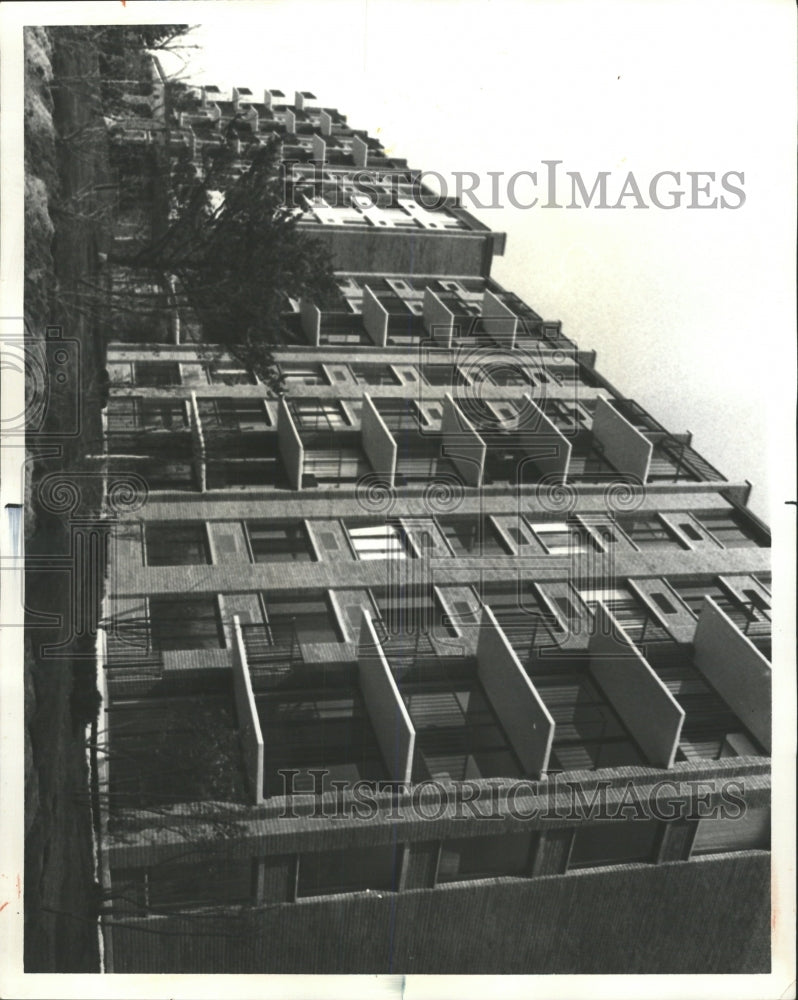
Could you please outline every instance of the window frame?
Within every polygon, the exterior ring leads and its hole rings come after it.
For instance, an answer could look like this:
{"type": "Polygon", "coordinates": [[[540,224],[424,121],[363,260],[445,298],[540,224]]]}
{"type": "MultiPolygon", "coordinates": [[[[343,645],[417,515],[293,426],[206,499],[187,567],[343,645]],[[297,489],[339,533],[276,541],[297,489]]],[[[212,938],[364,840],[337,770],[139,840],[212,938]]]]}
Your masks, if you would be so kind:
{"type": "MultiPolygon", "coordinates": [[[[280,563],[319,562],[319,555],[306,522],[303,518],[289,521],[276,519],[274,520],[249,518],[242,521],[247,550],[250,561],[254,565],[280,563]],[[271,525],[276,526],[275,530],[279,530],[283,525],[287,530],[293,528],[304,543],[304,550],[307,554],[307,558],[269,559],[258,559],[253,545],[252,530],[252,525],[271,525]]],[[[290,544],[291,540],[286,536],[285,542],[290,544]]]]}
{"type": "MultiPolygon", "coordinates": [[[[388,561],[405,561],[414,557],[414,553],[407,532],[400,522],[371,520],[364,522],[360,519],[344,519],[340,522],[352,554],[358,562],[367,562],[379,560],[388,561]],[[383,530],[385,546],[381,549],[363,549],[367,552],[371,551],[376,554],[368,558],[364,558],[351,531],[366,530],[383,530]],[[393,550],[388,543],[390,537],[399,547],[393,550]]],[[[379,539],[379,535],[375,534],[375,539],[379,539]]]]}
{"type": "MultiPolygon", "coordinates": [[[[160,652],[173,651],[177,652],[206,650],[227,649],[227,641],[223,624],[219,597],[217,593],[200,596],[191,592],[184,594],[174,592],[165,594],[147,595],[147,614],[153,645],[160,652]],[[154,612],[154,605],[159,604],[182,606],[194,605],[207,601],[211,606],[211,614],[203,616],[185,614],[175,617],[174,613],[164,616],[164,620],[177,621],[213,621],[219,645],[163,645],[163,636],[156,637],[157,629],[155,623],[157,617],[154,612]]],[[[169,628],[167,627],[167,639],[169,636],[169,628]]],[[[174,634],[180,636],[179,631],[174,634]]],[[[209,627],[208,637],[211,631],[209,627]]]]}
{"type": "Polygon", "coordinates": [[[277,591],[273,592],[271,598],[268,591],[262,590],[258,592],[263,618],[263,623],[268,636],[275,642],[273,631],[275,625],[284,626],[290,622],[292,632],[299,643],[312,644],[343,643],[347,641],[347,632],[330,589],[310,588],[294,593],[277,591]],[[284,621],[285,613],[279,616],[276,622],[271,620],[270,606],[275,603],[274,598],[277,594],[277,603],[288,605],[292,601],[298,604],[317,602],[326,606],[327,622],[336,638],[332,639],[303,639],[296,624],[297,615],[292,615],[284,621]]]}
{"type": "Polygon", "coordinates": [[[152,567],[213,565],[212,548],[207,521],[192,521],[160,522],[144,522],[142,536],[144,565],[152,567]],[[200,536],[200,545],[204,549],[205,559],[197,561],[184,561],[172,562],[152,561],[151,550],[154,546],[149,537],[151,530],[167,532],[171,536],[156,543],[159,547],[164,546],[168,548],[175,545],[175,533],[195,527],[200,536]]]}

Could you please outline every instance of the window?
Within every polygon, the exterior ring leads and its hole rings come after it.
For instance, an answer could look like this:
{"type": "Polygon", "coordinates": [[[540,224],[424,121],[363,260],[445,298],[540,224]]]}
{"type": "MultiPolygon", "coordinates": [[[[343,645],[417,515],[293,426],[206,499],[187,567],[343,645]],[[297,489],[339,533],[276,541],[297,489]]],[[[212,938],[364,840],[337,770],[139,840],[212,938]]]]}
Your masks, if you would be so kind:
{"type": "Polygon", "coordinates": [[[171,597],[154,597],[149,599],[150,619],[154,646],[160,650],[214,649],[225,648],[216,596],[196,597],[171,597]]]}
{"type": "Polygon", "coordinates": [[[743,591],[747,598],[745,602],[711,578],[705,582],[690,580],[685,581],[676,579],[668,582],[696,617],[700,616],[707,596],[712,598],[722,611],[746,634],[770,634],[769,609],[765,598],[755,591],[743,591]],[[752,601],[751,594],[757,594],[752,601]]]}
{"type": "MultiPolygon", "coordinates": [[[[412,681],[406,673],[402,679],[401,694],[416,733],[416,738],[412,777],[414,781],[445,779],[456,781],[494,777],[522,777],[523,771],[479,682],[469,678],[440,681],[412,681]]],[[[390,641],[386,651],[391,655],[390,641]]],[[[430,673],[428,664],[425,673],[430,673]]]]}
{"type": "Polygon", "coordinates": [[[616,589],[594,590],[578,590],[579,595],[591,611],[595,612],[598,600],[602,601],[617,622],[625,631],[631,641],[635,643],[668,639],[670,634],[665,630],[656,614],[629,588],[621,587],[616,589]]]}
{"type": "Polygon", "coordinates": [[[295,636],[300,642],[313,643],[341,642],[341,637],[336,619],[326,592],[304,592],[297,596],[276,592],[265,595],[265,603],[267,627],[273,641],[277,641],[295,636]]]}
{"type": "Polygon", "coordinates": [[[560,430],[578,431],[585,428],[590,418],[588,414],[581,405],[554,398],[546,399],[542,405],[545,413],[560,430]]]}
{"type": "Polygon", "coordinates": [[[655,860],[655,854],[662,825],[658,820],[622,820],[579,826],[575,833],[568,865],[568,869],[611,865],[636,862],[651,862],[655,860]]]}
{"type": "MultiPolygon", "coordinates": [[[[371,343],[370,339],[363,331],[355,330],[346,331],[338,330],[326,331],[322,330],[320,334],[320,344],[339,346],[369,344],[371,343]]],[[[335,372],[337,378],[339,378],[340,373],[335,372]]]]}
{"type": "Polygon", "coordinates": [[[204,523],[169,523],[159,524],[148,523],[145,527],[145,548],[147,565],[155,566],[210,564],[211,562],[206,528],[204,523]]]}
{"type": "Polygon", "coordinates": [[[426,383],[431,386],[451,386],[457,383],[459,374],[459,370],[455,365],[449,364],[421,364],[421,373],[426,383]]]}
{"type": "Polygon", "coordinates": [[[767,616],[770,611],[770,604],[761,593],[753,589],[743,589],[742,593],[751,609],[759,612],[763,615],[767,616]]]}
{"type": "Polygon", "coordinates": [[[354,552],[360,561],[395,559],[407,559],[407,542],[405,532],[400,526],[385,523],[377,525],[348,527],[348,533],[354,552]]]}
{"type": "Polygon", "coordinates": [[[703,537],[700,532],[696,529],[694,525],[689,522],[680,522],[679,526],[683,533],[692,541],[703,541],[703,537]]]}
{"type": "Polygon", "coordinates": [[[361,693],[357,688],[342,684],[340,675],[323,686],[256,693],[256,706],[267,745],[264,774],[264,791],[266,795],[279,795],[291,792],[319,794],[330,790],[330,781],[343,781],[353,784],[359,781],[378,782],[388,779],[374,731],[361,693]],[[297,772],[288,778],[279,773],[287,769],[297,772]],[[311,770],[327,771],[322,775],[312,775],[311,770]]]}
{"type": "Polygon", "coordinates": [[[207,472],[207,489],[220,489],[242,487],[260,487],[275,488],[286,485],[283,469],[279,459],[271,458],[260,460],[253,458],[233,458],[229,459],[209,459],[206,464],[207,472]]]}
{"type": "MultiPolygon", "coordinates": [[[[246,786],[232,688],[228,680],[219,692],[207,690],[189,695],[180,693],[173,685],[170,692],[160,694],[157,684],[149,684],[145,695],[140,688],[138,698],[130,690],[128,698],[117,692],[107,708],[108,740],[115,746],[109,777],[109,796],[113,805],[125,808],[158,808],[171,803],[196,801],[202,799],[246,802],[246,786]]],[[[163,866],[169,871],[178,859],[172,859],[163,866]]]]}
{"type": "Polygon", "coordinates": [[[458,637],[458,631],[452,624],[450,615],[445,612],[437,594],[430,585],[415,590],[411,587],[400,584],[388,589],[379,589],[372,592],[372,602],[377,611],[379,622],[390,636],[432,636],[438,639],[458,637]]]}
{"type": "Polygon", "coordinates": [[[337,428],[349,426],[340,401],[298,397],[290,402],[291,413],[298,427],[302,429],[337,428]]]}
{"type": "Polygon", "coordinates": [[[221,429],[245,432],[267,430],[270,425],[268,414],[262,401],[230,398],[203,398],[196,401],[203,429],[221,429]]]}
{"type": "Polygon", "coordinates": [[[188,427],[185,401],[179,400],[160,400],[131,397],[116,397],[109,400],[107,406],[108,429],[111,434],[136,430],[174,430],[188,427]]]}
{"type": "Polygon", "coordinates": [[[491,382],[500,386],[527,386],[533,384],[531,379],[522,371],[518,363],[509,361],[503,363],[497,362],[492,363],[488,362],[483,370],[491,382]]]}
{"type": "Polygon", "coordinates": [[[389,365],[369,364],[351,364],[350,368],[354,380],[359,384],[381,386],[400,385],[401,381],[389,365]]]}
{"type": "Polygon", "coordinates": [[[109,462],[109,475],[122,475],[133,472],[143,478],[149,489],[155,491],[185,491],[194,489],[195,485],[193,464],[189,461],[171,460],[164,456],[152,457],[144,456],[144,460],[137,460],[130,457],[111,458],[109,462]]]}
{"type": "Polygon", "coordinates": [[[330,384],[320,364],[288,364],[282,363],[280,367],[280,373],[288,389],[293,385],[326,385],[330,384]]]}
{"type": "Polygon", "coordinates": [[[467,516],[450,516],[437,518],[438,524],[441,530],[455,555],[508,555],[509,550],[489,517],[467,516]]]}
{"type": "Polygon", "coordinates": [[[406,397],[375,399],[376,408],[389,430],[403,430],[407,429],[416,430],[424,424],[419,408],[415,401],[406,397]]]}
{"type": "Polygon", "coordinates": [[[748,807],[743,815],[734,818],[720,816],[701,819],[698,824],[690,856],[755,849],[766,850],[770,848],[770,809],[764,806],[754,808],[748,807]]]}
{"type": "Polygon", "coordinates": [[[111,872],[115,900],[120,900],[115,905],[128,909],[158,912],[254,903],[255,870],[251,859],[238,859],[207,855],[196,860],[172,862],[143,868],[114,868],[111,872]]]}
{"type": "Polygon", "coordinates": [[[650,548],[675,547],[684,547],[660,517],[655,514],[630,514],[628,515],[619,515],[616,519],[617,523],[636,546],[641,549],[650,548]]]}
{"type": "Polygon", "coordinates": [[[746,547],[769,547],[770,542],[763,532],[757,530],[752,524],[748,523],[743,515],[735,510],[714,511],[696,515],[701,524],[718,541],[725,547],[729,548],[746,547]]]}
{"type": "Polygon", "coordinates": [[[436,883],[504,876],[523,876],[528,874],[531,860],[532,847],[538,838],[530,832],[477,836],[443,841],[440,846],[436,883]]]}
{"type": "Polygon", "coordinates": [[[209,383],[232,386],[237,385],[249,385],[256,384],[257,380],[253,374],[236,362],[213,362],[206,365],[209,383]]]}
{"type": "Polygon", "coordinates": [[[562,522],[528,522],[529,526],[541,544],[549,554],[567,554],[571,552],[584,551],[588,544],[588,538],[584,529],[578,523],[562,522]]]}
{"type": "Polygon", "coordinates": [[[319,485],[338,486],[356,482],[373,471],[362,449],[358,446],[341,445],[337,448],[320,449],[316,448],[306,448],[303,467],[303,487],[319,485]]]}
{"type": "Polygon", "coordinates": [[[176,362],[158,361],[134,362],[134,381],[137,386],[168,386],[181,384],[180,365],[176,362]]]}
{"type": "Polygon", "coordinates": [[[540,696],[555,722],[554,738],[549,763],[549,774],[633,765],[644,765],[646,761],[626,730],[621,720],[588,675],[588,667],[571,669],[567,672],[547,673],[550,668],[544,660],[539,659],[534,663],[533,679],[540,696]]]}
{"type": "Polygon", "coordinates": [[[288,523],[264,522],[247,522],[246,526],[251,551],[254,562],[292,562],[313,561],[315,556],[303,522],[297,521],[288,523]]]}
{"type": "Polygon", "coordinates": [[[391,891],[397,890],[401,864],[401,848],[390,845],[373,847],[358,847],[341,850],[300,854],[296,896],[301,897],[368,890],[391,891]]]}

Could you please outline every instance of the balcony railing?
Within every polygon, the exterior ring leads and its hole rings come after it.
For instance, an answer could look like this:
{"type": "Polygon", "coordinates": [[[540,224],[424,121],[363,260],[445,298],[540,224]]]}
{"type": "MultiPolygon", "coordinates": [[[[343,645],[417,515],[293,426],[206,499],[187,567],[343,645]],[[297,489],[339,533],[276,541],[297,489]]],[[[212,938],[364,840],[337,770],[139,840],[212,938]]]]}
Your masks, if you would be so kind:
{"type": "Polygon", "coordinates": [[[164,668],[163,653],[154,641],[149,620],[145,618],[135,618],[111,622],[106,632],[105,653],[105,667],[111,680],[157,679],[162,676],[164,668]]]}
{"type": "Polygon", "coordinates": [[[260,686],[276,683],[288,677],[295,668],[302,666],[305,663],[295,625],[293,621],[270,627],[262,623],[241,625],[241,629],[250,675],[254,683],[260,682],[260,686]]]}

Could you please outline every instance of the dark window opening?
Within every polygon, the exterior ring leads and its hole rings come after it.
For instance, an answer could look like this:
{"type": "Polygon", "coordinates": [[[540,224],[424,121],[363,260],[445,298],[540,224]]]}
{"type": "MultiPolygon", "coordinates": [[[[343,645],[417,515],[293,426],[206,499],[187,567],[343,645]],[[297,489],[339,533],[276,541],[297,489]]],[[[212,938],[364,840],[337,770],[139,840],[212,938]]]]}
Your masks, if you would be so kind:
{"type": "Polygon", "coordinates": [[[528,832],[452,839],[441,842],[436,882],[442,883],[454,881],[507,876],[526,876],[529,870],[533,845],[537,843],[537,835],[528,832]]]}
{"type": "Polygon", "coordinates": [[[289,562],[312,561],[315,556],[303,522],[299,521],[288,523],[251,521],[246,526],[253,558],[256,563],[265,562],[289,562]]]}
{"type": "Polygon", "coordinates": [[[208,564],[211,562],[206,528],[204,523],[168,523],[158,524],[148,523],[145,528],[146,561],[148,565],[155,566],[208,564]]]}
{"type": "Polygon", "coordinates": [[[383,386],[400,385],[401,381],[389,365],[371,364],[351,364],[350,369],[355,381],[362,385],[383,386]]]}
{"type": "Polygon", "coordinates": [[[265,595],[266,628],[273,642],[296,638],[299,642],[312,643],[336,643],[343,640],[327,594],[314,592],[297,595],[283,594],[277,592],[271,592],[265,595]]]}
{"type": "Polygon", "coordinates": [[[381,891],[396,891],[400,872],[401,848],[393,845],[350,848],[343,850],[300,854],[297,889],[297,897],[307,897],[319,895],[370,890],[381,891]]]}
{"type": "Polygon", "coordinates": [[[663,593],[659,592],[654,592],[649,595],[652,600],[657,604],[658,608],[666,614],[671,615],[676,614],[676,609],[663,593]]]}
{"type": "Polygon", "coordinates": [[[153,597],[149,599],[150,619],[154,647],[160,650],[213,649],[225,648],[217,597],[153,597]]]}
{"type": "Polygon", "coordinates": [[[662,824],[657,820],[629,820],[578,826],[575,833],[569,860],[569,869],[637,862],[654,862],[662,824]]]}
{"type": "Polygon", "coordinates": [[[136,385],[146,387],[169,386],[177,386],[181,384],[180,366],[178,362],[156,361],[140,361],[134,363],[134,380],[136,385]]]}

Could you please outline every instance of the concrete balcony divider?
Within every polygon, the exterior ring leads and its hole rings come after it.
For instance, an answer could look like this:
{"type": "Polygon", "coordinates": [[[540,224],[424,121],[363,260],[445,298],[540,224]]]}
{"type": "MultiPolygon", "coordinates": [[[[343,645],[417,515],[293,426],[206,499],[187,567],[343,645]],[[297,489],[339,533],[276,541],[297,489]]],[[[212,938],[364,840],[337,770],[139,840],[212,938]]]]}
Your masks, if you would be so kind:
{"type": "Polygon", "coordinates": [[[321,326],[322,315],[318,306],[308,300],[301,299],[300,302],[300,319],[303,331],[307,337],[308,343],[312,346],[319,346],[320,342],[321,326]]]}
{"type": "Polygon", "coordinates": [[[376,408],[370,396],[366,394],[363,398],[363,405],[361,420],[362,447],[375,473],[382,477],[388,485],[393,486],[396,468],[398,448],[396,440],[376,408]]]}
{"type": "Polygon", "coordinates": [[[327,142],[319,135],[314,133],[312,137],[312,155],[314,160],[322,164],[326,161],[327,142]]]}
{"type": "Polygon", "coordinates": [[[290,485],[292,489],[301,489],[302,485],[304,458],[304,449],[300,435],[295,425],[284,396],[279,402],[277,428],[278,448],[290,485]]]}
{"type": "Polygon", "coordinates": [[[526,673],[491,610],[487,607],[482,609],[477,644],[478,677],[506,735],[529,777],[539,778],[547,771],[555,729],[555,723],[531,680],[526,673]]]}
{"type": "Polygon", "coordinates": [[[364,607],[358,647],[358,670],[361,693],[391,780],[410,783],[411,778],[416,734],[384,653],[369,612],[364,607]]]}
{"type": "Polygon", "coordinates": [[[454,314],[446,306],[439,297],[430,287],[425,287],[423,303],[423,321],[425,329],[430,335],[435,343],[441,347],[451,348],[454,330],[454,314]]]}
{"type": "Polygon", "coordinates": [[[516,342],[518,319],[509,307],[490,291],[485,291],[483,299],[481,317],[482,325],[486,333],[507,348],[513,348],[516,342]]]}
{"type": "Polygon", "coordinates": [[[441,425],[441,433],[443,440],[443,454],[456,466],[466,485],[479,487],[482,483],[487,447],[483,439],[459,408],[450,394],[446,394],[444,400],[441,425]]]}
{"type": "Polygon", "coordinates": [[[239,615],[233,616],[233,655],[232,660],[234,697],[236,708],[245,771],[254,795],[254,804],[261,804],[264,800],[264,742],[253,691],[239,615]]]}
{"type": "Polygon", "coordinates": [[[292,135],[296,134],[296,116],[294,110],[287,108],[285,112],[285,124],[286,134],[292,135]]]}
{"type": "Polygon", "coordinates": [[[636,476],[643,483],[647,481],[653,449],[653,443],[608,402],[604,399],[598,399],[592,426],[593,435],[602,447],[604,456],[619,472],[636,476]]]}
{"type": "Polygon", "coordinates": [[[572,443],[568,439],[527,393],[524,397],[527,416],[520,424],[519,429],[520,434],[529,433],[529,453],[543,476],[555,478],[561,476],[561,482],[566,482],[572,451],[572,443]]]}
{"type": "Polygon", "coordinates": [[[204,435],[195,392],[191,392],[189,400],[191,430],[192,434],[192,448],[195,460],[195,464],[199,471],[199,484],[200,492],[206,492],[207,486],[206,453],[204,435]]]}
{"type": "Polygon", "coordinates": [[[387,343],[390,314],[367,285],[364,290],[362,305],[362,311],[363,325],[376,346],[385,347],[387,343]]]}
{"type": "Polygon", "coordinates": [[[320,131],[323,136],[330,136],[332,133],[332,126],[333,122],[332,117],[327,111],[323,110],[320,113],[320,131]]]}
{"type": "Polygon", "coordinates": [[[367,166],[368,156],[368,144],[358,136],[356,135],[352,137],[351,153],[353,160],[354,166],[364,168],[367,166]]]}
{"type": "Polygon", "coordinates": [[[658,767],[669,768],[673,766],[685,717],[684,711],[647,661],[602,601],[598,601],[594,614],[594,630],[589,640],[590,671],[611,705],[652,765],[658,767]]]}
{"type": "Polygon", "coordinates": [[[708,595],[701,610],[693,641],[694,653],[693,659],[694,665],[770,754],[771,741],[772,668],[767,659],[708,595]]]}

